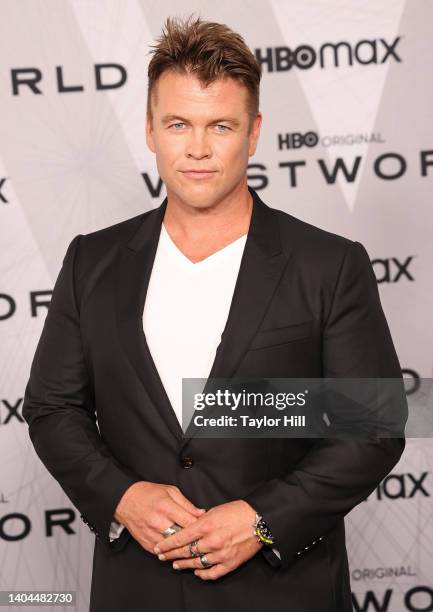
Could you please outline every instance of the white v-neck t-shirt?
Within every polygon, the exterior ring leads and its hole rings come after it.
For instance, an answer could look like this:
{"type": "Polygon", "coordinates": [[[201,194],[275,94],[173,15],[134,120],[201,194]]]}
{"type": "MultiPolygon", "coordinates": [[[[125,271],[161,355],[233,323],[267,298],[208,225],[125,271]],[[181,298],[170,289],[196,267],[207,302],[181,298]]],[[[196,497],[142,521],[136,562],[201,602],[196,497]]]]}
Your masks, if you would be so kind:
{"type": "Polygon", "coordinates": [[[182,378],[208,378],[226,322],[246,240],[246,234],[197,263],[193,263],[179,250],[162,224],[159,241],[147,291],[143,315],[143,327],[149,349],[168,397],[179,421],[182,425],[182,378]]]}
{"type": "MultiPolygon", "coordinates": [[[[182,378],[208,378],[228,315],[247,237],[245,234],[199,262],[193,263],[182,253],[173,241],[162,222],[161,230],[147,291],[143,313],[143,328],[148,346],[163,386],[179,421],[182,426],[182,378]]],[[[116,539],[124,527],[113,521],[110,531],[110,538],[116,539]]],[[[277,549],[272,549],[279,556],[277,549]]]]}

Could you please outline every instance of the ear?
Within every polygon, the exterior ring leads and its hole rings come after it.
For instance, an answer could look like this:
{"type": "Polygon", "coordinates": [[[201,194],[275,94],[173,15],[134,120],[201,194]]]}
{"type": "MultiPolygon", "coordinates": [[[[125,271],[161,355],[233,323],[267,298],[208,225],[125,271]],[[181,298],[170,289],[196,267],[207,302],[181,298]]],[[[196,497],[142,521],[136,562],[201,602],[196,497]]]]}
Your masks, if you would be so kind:
{"type": "Polygon", "coordinates": [[[259,111],[254,119],[250,135],[249,136],[249,157],[255,154],[260,134],[260,131],[263,117],[259,111]]]}
{"type": "Polygon", "coordinates": [[[153,136],[153,128],[151,124],[151,120],[148,112],[146,115],[146,141],[147,145],[152,152],[155,153],[155,146],[153,136]]]}

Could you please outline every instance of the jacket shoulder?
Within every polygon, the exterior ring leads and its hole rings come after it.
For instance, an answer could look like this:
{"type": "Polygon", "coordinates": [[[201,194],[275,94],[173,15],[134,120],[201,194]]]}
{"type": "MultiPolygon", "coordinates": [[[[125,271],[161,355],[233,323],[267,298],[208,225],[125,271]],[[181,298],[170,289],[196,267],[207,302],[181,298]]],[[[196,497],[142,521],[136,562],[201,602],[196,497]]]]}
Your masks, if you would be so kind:
{"type": "Polygon", "coordinates": [[[125,220],[89,233],[82,235],[81,242],[87,246],[97,247],[98,245],[102,245],[106,248],[107,246],[121,244],[130,239],[148,215],[152,214],[152,209],[136,216],[129,218],[125,220]]]}
{"type": "Polygon", "coordinates": [[[278,209],[273,209],[276,215],[278,222],[282,247],[283,251],[288,250],[297,255],[300,261],[305,265],[309,263],[322,270],[327,266],[333,267],[341,262],[351,247],[358,246],[364,249],[363,245],[347,237],[324,229],[302,220],[290,214],[278,209]]]}
{"type": "Polygon", "coordinates": [[[327,281],[334,283],[345,260],[349,256],[353,266],[361,259],[360,265],[370,265],[368,254],[364,246],[360,243],[342,235],[323,229],[278,209],[274,209],[278,223],[282,250],[290,253],[292,258],[299,270],[309,278],[316,281],[320,284],[327,281]]]}
{"type": "Polygon", "coordinates": [[[316,251],[318,247],[325,247],[340,252],[341,250],[345,251],[354,241],[347,237],[324,229],[302,220],[284,211],[274,208],[274,211],[277,216],[281,236],[283,243],[289,239],[294,240],[297,246],[301,247],[307,251],[312,249],[316,251]]]}
{"type": "Polygon", "coordinates": [[[145,220],[156,209],[152,209],[125,220],[97,230],[88,233],[75,236],[68,248],[68,252],[71,247],[72,243],[77,243],[73,258],[73,273],[78,295],[82,294],[85,286],[89,280],[103,272],[104,269],[115,262],[123,246],[127,244],[138,230],[145,220]]]}
{"type": "Polygon", "coordinates": [[[77,257],[77,266],[80,271],[80,275],[91,269],[102,260],[108,262],[116,258],[120,248],[128,243],[143,223],[156,209],[152,209],[138,215],[106,227],[84,234],[80,235],[79,245],[77,257]]]}

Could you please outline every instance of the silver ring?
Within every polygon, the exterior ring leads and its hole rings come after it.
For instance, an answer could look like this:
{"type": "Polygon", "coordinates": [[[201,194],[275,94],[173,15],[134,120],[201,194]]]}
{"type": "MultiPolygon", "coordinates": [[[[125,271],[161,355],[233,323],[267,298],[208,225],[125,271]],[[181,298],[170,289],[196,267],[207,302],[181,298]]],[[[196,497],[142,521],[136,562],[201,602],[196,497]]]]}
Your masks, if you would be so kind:
{"type": "Polygon", "coordinates": [[[195,557],[200,556],[201,553],[199,551],[197,546],[198,542],[196,539],[195,541],[191,542],[188,546],[191,556],[191,557],[195,557]],[[193,550],[193,547],[195,547],[195,550],[193,550]]]}
{"type": "Polygon", "coordinates": [[[206,568],[210,566],[211,564],[208,560],[205,554],[201,554],[203,555],[200,555],[200,560],[203,568],[206,568]]]}
{"type": "Polygon", "coordinates": [[[173,523],[173,524],[165,529],[164,530],[162,533],[163,536],[166,537],[170,536],[174,534],[181,529],[181,526],[176,523],[173,523]]]}

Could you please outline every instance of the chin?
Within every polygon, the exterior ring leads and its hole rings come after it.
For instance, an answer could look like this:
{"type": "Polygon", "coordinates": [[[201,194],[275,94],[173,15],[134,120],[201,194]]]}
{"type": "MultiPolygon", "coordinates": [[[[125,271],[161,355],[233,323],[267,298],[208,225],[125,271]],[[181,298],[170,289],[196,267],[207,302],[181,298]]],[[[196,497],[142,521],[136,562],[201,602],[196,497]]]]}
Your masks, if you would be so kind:
{"type": "Polygon", "coordinates": [[[215,204],[218,200],[217,194],[214,189],[197,186],[190,188],[184,188],[176,191],[177,196],[187,204],[192,207],[201,209],[209,207],[215,204]]]}
{"type": "Polygon", "coordinates": [[[209,208],[215,205],[216,201],[215,198],[205,198],[207,199],[202,198],[200,199],[190,198],[186,195],[183,199],[189,206],[195,209],[204,209],[209,208]]]}

